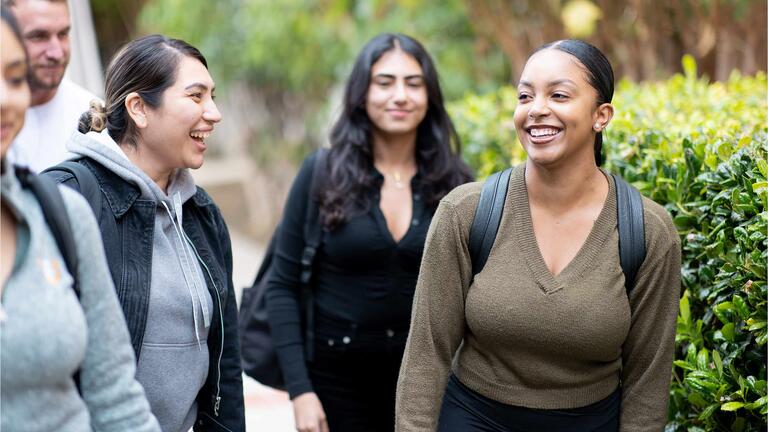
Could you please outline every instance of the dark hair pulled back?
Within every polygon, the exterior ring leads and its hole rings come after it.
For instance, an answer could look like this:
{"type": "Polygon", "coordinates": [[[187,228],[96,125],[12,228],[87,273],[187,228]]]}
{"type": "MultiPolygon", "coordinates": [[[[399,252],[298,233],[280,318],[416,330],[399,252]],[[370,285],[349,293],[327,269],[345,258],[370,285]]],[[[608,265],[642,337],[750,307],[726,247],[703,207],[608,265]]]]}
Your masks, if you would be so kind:
{"type": "Polygon", "coordinates": [[[179,63],[184,55],[199,60],[207,69],[207,61],[199,50],[184,41],[156,34],[143,37],[130,42],[120,49],[110,62],[106,73],[105,96],[105,105],[98,101],[92,101],[90,109],[83,114],[79,121],[78,130],[82,133],[93,131],[99,132],[106,128],[113,139],[120,144],[136,145],[137,130],[125,107],[126,97],[131,93],[136,92],[147,106],[155,109],[161,105],[163,92],[175,83],[179,63]]]}
{"type": "Polygon", "coordinates": [[[383,33],[370,40],[357,57],[346,85],[343,100],[343,109],[330,134],[331,147],[327,161],[328,174],[318,195],[321,220],[328,228],[333,229],[344,223],[353,212],[367,209],[369,205],[365,192],[376,186],[376,178],[373,167],[372,125],[366,111],[366,98],[370,83],[372,66],[386,53],[398,49],[414,58],[420,65],[428,98],[428,107],[425,117],[418,126],[416,142],[416,160],[421,180],[421,195],[428,206],[436,206],[439,200],[455,187],[473,179],[470,169],[460,158],[460,140],[445,108],[437,71],[431,58],[422,45],[414,39],[403,34],[383,33]]]}
{"type": "MultiPolygon", "coordinates": [[[[576,58],[584,67],[586,71],[589,84],[597,91],[597,104],[611,103],[614,92],[614,75],[612,67],[606,56],[596,47],[582,40],[568,39],[545,44],[534,51],[535,53],[545,49],[556,49],[569,54],[576,58]]],[[[599,166],[603,163],[602,149],[603,141],[602,132],[597,132],[594,144],[594,152],[596,164],[599,166]]]]}

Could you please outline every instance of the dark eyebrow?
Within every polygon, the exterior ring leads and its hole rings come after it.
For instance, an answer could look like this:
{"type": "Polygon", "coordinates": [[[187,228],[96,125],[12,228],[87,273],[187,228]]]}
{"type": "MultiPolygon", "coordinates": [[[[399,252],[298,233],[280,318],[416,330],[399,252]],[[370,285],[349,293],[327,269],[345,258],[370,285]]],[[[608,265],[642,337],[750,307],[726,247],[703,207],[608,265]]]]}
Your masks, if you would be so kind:
{"type": "MultiPolygon", "coordinates": [[[[200,88],[202,90],[208,90],[208,86],[202,83],[196,82],[197,83],[193,83],[185,87],[185,90],[189,90],[196,87],[200,88]]],[[[215,85],[211,90],[213,92],[215,89],[215,85]]]]}
{"type": "Polygon", "coordinates": [[[548,84],[550,88],[558,85],[565,84],[572,86],[576,86],[575,82],[569,79],[560,79],[552,81],[548,84]]]}
{"type": "MultiPolygon", "coordinates": [[[[563,79],[559,79],[551,81],[546,85],[549,87],[554,87],[558,85],[564,84],[572,86],[577,86],[575,82],[569,79],[565,78],[563,79]]],[[[531,83],[527,81],[520,81],[518,85],[519,87],[522,86],[531,88],[533,87],[532,83],[531,83]]]]}
{"type": "Polygon", "coordinates": [[[25,39],[26,38],[38,37],[43,36],[48,36],[50,33],[44,30],[40,29],[33,29],[24,34],[25,39]]]}
{"type": "MultiPolygon", "coordinates": [[[[396,79],[396,75],[381,73],[376,75],[375,74],[374,78],[381,78],[396,79]]],[[[409,75],[404,77],[405,80],[409,80],[411,79],[418,78],[423,79],[423,75],[419,74],[415,74],[413,75],[409,75]]]]}

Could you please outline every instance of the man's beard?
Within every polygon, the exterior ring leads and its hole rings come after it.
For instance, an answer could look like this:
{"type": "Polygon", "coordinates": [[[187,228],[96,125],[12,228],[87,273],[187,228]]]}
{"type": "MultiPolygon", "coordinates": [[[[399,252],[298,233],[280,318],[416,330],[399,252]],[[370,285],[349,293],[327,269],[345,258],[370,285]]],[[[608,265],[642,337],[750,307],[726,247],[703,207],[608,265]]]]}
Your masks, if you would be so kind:
{"type": "Polygon", "coordinates": [[[66,62],[60,63],[49,63],[43,66],[34,66],[30,68],[29,77],[29,82],[31,90],[52,90],[57,88],[60,84],[66,70],[66,62]],[[61,71],[58,75],[53,75],[45,70],[45,66],[52,67],[61,65],[61,71]],[[41,77],[39,72],[43,72],[41,77]]]}

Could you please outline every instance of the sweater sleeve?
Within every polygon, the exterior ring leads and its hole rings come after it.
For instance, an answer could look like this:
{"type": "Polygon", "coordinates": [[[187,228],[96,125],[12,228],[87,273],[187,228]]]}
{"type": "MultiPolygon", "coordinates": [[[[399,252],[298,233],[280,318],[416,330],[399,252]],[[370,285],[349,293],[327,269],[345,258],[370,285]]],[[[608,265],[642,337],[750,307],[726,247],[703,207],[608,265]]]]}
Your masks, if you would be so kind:
{"type": "Polygon", "coordinates": [[[410,330],[398,380],[396,400],[396,432],[432,431],[436,429],[443,396],[450,373],[452,359],[463,338],[465,325],[464,306],[464,295],[471,280],[471,266],[465,232],[462,228],[455,207],[444,199],[440,204],[432,221],[427,237],[414,299],[410,330]]]}
{"type": "Polygon", "coordinates": [[[300,290],[301,257],[305,242],[303,230],[308,197],[310,192],[312,172],[316,155],[307,158],[300,169],[289,193],[278,232],[271,273],[267,288],[267,309],[271,335],[288,393],[292,399],[304,393],[313,392],[305,361],[301,321],[300,290]]]}
{"type": "Polygon", "coordinates": [[[151,412],[142,387],[135,379],[135,359],[122,311],[117,298],[104,253],[102,240],[95,219],[87,202],[75,192],[65,187],[60,187],[66,204],[77,246],[78,267],[77,276],[81,293],[80,302],[84,312],[88,328],[86,353],[80,369],[81,393],[90,413],[92,429],[100,431],[132,431],[141,432],[160,431],[159,425],[151,412]]]}
{"type": "Polygon", "coordinates": [[[658,225],[658,239],[650,239],[645,262],[641,268],[635,286],[630,293],[631,323],[629,332],[622,349],[622,369],[621,373],[622,391],[620,422],[620,432],[663,431],[666,422],[670,379],[672,365],[681,279],[680,275],[681,255],[679,240],[670,217],[665,212],[660,216],[652,212],[646,212],[646,219],[658,225]]]}

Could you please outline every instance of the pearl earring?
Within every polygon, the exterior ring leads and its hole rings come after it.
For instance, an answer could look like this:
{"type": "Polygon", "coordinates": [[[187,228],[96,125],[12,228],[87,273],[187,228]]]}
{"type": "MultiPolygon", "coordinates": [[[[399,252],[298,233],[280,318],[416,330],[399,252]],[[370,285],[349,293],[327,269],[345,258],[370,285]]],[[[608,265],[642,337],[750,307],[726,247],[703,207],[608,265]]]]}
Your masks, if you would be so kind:
{"type": "Polygon", "coordinates": [[[600,131],[600,125],[601,127],[600,123],[595,123],[593,127],[595,131],[600,131]]]}

